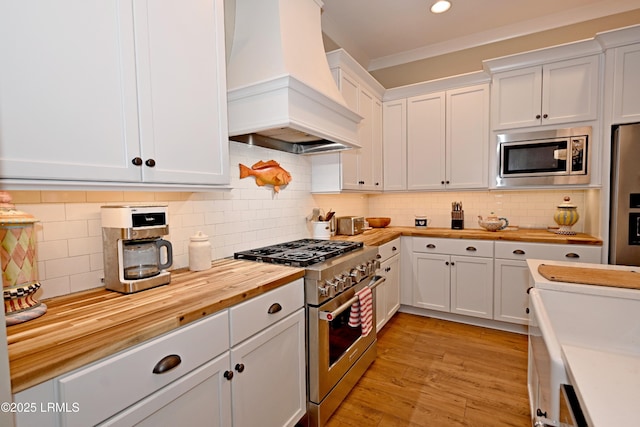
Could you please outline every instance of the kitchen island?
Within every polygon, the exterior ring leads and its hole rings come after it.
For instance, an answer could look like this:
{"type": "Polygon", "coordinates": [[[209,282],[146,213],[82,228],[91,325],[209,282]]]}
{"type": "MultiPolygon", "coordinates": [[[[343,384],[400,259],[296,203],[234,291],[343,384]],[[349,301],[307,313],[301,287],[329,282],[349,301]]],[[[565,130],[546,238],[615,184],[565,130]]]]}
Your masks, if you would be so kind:
{"type": "Polygon", "coordinates": [[[252,298],[256,297],[304,276],[304,269],[271,264],[229,259],[213,261],[211,270],[193,272],[183,269],[172,272],[172,282],[168,285],[132,294],[124,295],[101,288],[46,300],[48,310],[46,314],[36,319],[7,328],[8,345],[12,390],[15,393],[173,330],[252,298]]]}
{"type": "Polygon", "coordinates": [[[582,411],[589,426],[636,426],[640,417],[640,408],[636,403],[640,397],[640,339],[637,326],[640,322],[640,290],[634,288],[628,283],[620,283],[621,287],[606,285],[589,285],[578,283],[580,276],[560,281],[546,278],[540,271],[540,265],[551,265],[555,267],[567,267],[565,271],[579,271],[574,269],[588,269],[595,276],[601,276],[602,272],[615,273],[640,272],[640,268],[636,267],[549,261],[545,260],[528,260],[532,280],[531,301],[532,314],[529,337],[530,352],[529,371],[529,387],[533,415],[539,411],[552,421],[562,420],[559,384],[569,384],[573,386],[582,411]]]}

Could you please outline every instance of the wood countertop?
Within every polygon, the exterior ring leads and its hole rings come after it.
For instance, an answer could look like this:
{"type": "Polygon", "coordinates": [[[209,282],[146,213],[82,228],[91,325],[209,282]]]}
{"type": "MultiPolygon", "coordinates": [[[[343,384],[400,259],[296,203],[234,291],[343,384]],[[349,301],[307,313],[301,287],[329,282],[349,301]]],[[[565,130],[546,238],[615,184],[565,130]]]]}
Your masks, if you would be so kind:
{"type": "Polygon", "coordinates": [[[192,272],[184,269],[172,272],[171,284],[133,294],[124,295],[101,288],[45,300],[48,310],[43,316],[20,324],[7,327],[8,345],[12,390],[15,393],[102,358],[269,291],[304,276],[304,269],[266,263],[229,259],[225,259],[212,262],[212,268],[206,271],[192,272]]]}
{"type": "Polygon", "coordinates": [[[353,236],[345,236],[341,235],[332,237],[331,239],[357,241],[369,246],[379,246],[401,236],[427,237],[442,238],[489,240],[512,241],[538,243],[567,244],[576,244],[602,246],[602,240],[583,233],[578,233],[574,235],[559,235],[547,230],[535,229],[503,230],[492,232],[481,229],[473,229],[455,230],[448,228],[434,228],[418,229],[414,227],[408,227],[396,226],[367,230],[361,234],[353,236]]]}

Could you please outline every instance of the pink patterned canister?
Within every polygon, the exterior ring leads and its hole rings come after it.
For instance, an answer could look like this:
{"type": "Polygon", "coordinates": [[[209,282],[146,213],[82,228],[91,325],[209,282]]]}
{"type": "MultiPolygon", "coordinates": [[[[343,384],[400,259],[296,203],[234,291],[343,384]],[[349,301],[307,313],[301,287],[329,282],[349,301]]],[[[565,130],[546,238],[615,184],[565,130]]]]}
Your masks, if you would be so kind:
{"type": "Polygon", "coordinates": [[[11,325],[24,322],[40,316],[45,313],[47,309],[46,305],[37,301],[34,294],[40,287],[37,270],[35,229],[34,225],[37,221],[32,215],[16,210],[8,193],[0,191],[0,256],[2,272],[3,294],[6,324],[11,325]]]}

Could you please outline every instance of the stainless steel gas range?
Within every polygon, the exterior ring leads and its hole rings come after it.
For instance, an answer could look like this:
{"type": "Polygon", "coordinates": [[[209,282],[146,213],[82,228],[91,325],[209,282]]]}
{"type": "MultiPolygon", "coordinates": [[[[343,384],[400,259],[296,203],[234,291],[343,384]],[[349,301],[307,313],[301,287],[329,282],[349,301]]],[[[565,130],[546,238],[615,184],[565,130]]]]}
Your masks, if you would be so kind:
{"type": "Polygon", "coordinates": [[[375,287],[385,281],[384,277],[374,275],[379,265],[377,248],[367,247],[357,242],[306,239],[235,253],[234,258],[288,265],[305,268],[304,280],[307,324],[307,372],[308,426],[323,426],[370,365],[376,358],[375,287]],[[372,329],[363,335],[361,326],[351,326],[352,311],[357,312],[358,308],[353,304],[359,301],[356,293],[368,286],[373,292],[372,329]]]}

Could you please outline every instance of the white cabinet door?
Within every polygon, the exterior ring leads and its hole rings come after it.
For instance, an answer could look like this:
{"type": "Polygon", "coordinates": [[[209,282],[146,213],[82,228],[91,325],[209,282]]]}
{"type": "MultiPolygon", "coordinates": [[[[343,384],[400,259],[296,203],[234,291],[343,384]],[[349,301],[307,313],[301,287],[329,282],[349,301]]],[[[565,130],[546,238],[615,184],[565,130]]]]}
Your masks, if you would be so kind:
{"type": "Polygon", "coordinates": [[[359,94],[359,108],[358,113],[362,115],[363,119],[359,125],[358,132],[358,139],[362,148],[358,150],[357,173],[357,189],[361,190],[382,191],[382,179],[381,175],[382,171],[381,120],[380,112],[381,110],[381,102],[370,93],[364,89],[360,89],[359,94]]]}
{"type": "Polygon", "coordinates": [[[305,324],[304,309],[300,309],[293,314],[245,341],[231,350],[231,365],[233,369],[232,389],[233,425],[240,427],[245,426],[294,426],[306,411],[305,346],[305,324]]]}
{"type": "Polygon", "coordinates": [[[54,4],[40,0],[27,3],[13,0],[0,5],[0,25],[8,36],[0,40],[0,55],[4,58],[0,67],[0,166],[3,179],[79,182],[104,182],[188,184],[228,184],[228,150],[222,0],[186,1],[167,0],[160,2],[121,0],[109,2],[63,0],[54,4]]]}
{"type": "Polygon", "coordinates": [[[493,258],[473,257],[451,256],[451,312],[454,313],[490,319],[493,317],[493,258]]]}
{"type": "Polygon", "coordinates": [[[494,130],[556,124],[597,119],[597,107],[599,68],[599,56],[591,56],[494,74],[492,82],[493,86],[491,98],[492,112],[492,124],[494,130]]]}
{"type": "Polygon", "coordinates": [[[382,262],[378,273],[385,276],[385,282],[376,288],[376,315],[377,325],[376,330],[378,333],[398,310],[400,306],[400,256],[396,255],[382,262]]]}
{"type": "Polygon", "coordinates": [[[597,116],[597,110],[599,67],[599,56],[593,56],[543,65],[542,117],[541,124],[545,125],[558,124],[579,121],[595,120],[597,116]]]}
{"type": "Polygon", "coordinates": [[[439,254],[413,253],[413,275],[414,279],[413,288],[413,305],[417,307],[441,311],[449,312],[450,308],[450,256],[439,254]]]}
{"type": "Polygon", "coordinates": [[[540,124],[540,114],[542,99],[542,68],[537,66],[528,68],[498,73],[493,76],[492,83],[491,105],[492,111],[492,121],[493,129],[503,129],[536,126],[540,124]]]}
{"type": "Polygon", "coordinates": [[[36,0],[29,2],[11,0],[0,3],[0,23],[4,36],[0,38],[0,133],[0,169],[2,178],[35,179],[140,181],[140,167],[133,166],[130,160],[139,155],[138,123],[135,73],[134,39],[130,0],[108,2],[63,0],[55,2],[36,0]]]}
{"type": "Polygon", "coordinates": [[[447,189],[488,188],[489,126],[489,84],[485,84],[454,90],[446,91],[446,175],[445,181],[447,189]]]}
{"type": "Polygon", "coordinates": [[[445,104],[446,100],[445,91],[436,93],[408,98],[407,103],[407,190],[427,190],[444,188],[446,160],[445,161],[446,115],[445,104]]]}
{"type": "Polygon", "coordinates": [[[631,123],[640,121],[640,77],[640,44],[634,44],[614,49],[614,73],[613,96],[613,123],[619,124],[624,123],[631,123]]]}
{"type": "Polygon", "coordinates": [[[119,414],[100,424],[101,427],[126,427],[133,426],[148,427],[185,425],[192,426],[201,426],[224,427],[231,425],[231,382],[224,375],[228,371],[230,356],[227,352],[150,396],[142,400],[119,414]]]}
{"type": "MultiPolygon", "coordinates": [[[[358,169],[360,153],[361,149],[352,149],[339,153],[340,158],[342,175],[342,189],[350,189],[355,190],[359,189],[359,173],[358,169]]],[[[339,83],[339,88],[344,99],[348,107],[359,113],[360,94],[359,85],[356,79],[341,69],[339,73],[340,78],[339,83]]],[[[361,122],[358,129],[359,139],[359,144],[364,148],[365,146],[360,139],[363,124],[361,122]]]]}
{"type": "Polygon", "coordinates": [[[406,107],[406,99],[383,102],[383,144],[384,176],[384,190],[387,191],[407,190],[407,174],[406,170],[407,162],[406,107]]]}
{"type": "Polygon", "coordinates": [[[495,273],[494,302],[494,310],[493,319],[513,323],[527,325],[529,320],[527,312],[528,303],[529,271],[526,261],[511,260],[503,259],[496,259],[494,263],[495,273]]]}
{"type": "Polygon", "coordinates": [[[143,181],[148,182],[196,184],[219,184],[228,183],[228,149],[225,75],[222,0],[174,0],[152,1],[147,0],[133,2],[135,37],[141,147],[143,181]],[[150,158],[156,163],[152,168],[146,165],[150,158]]]}

